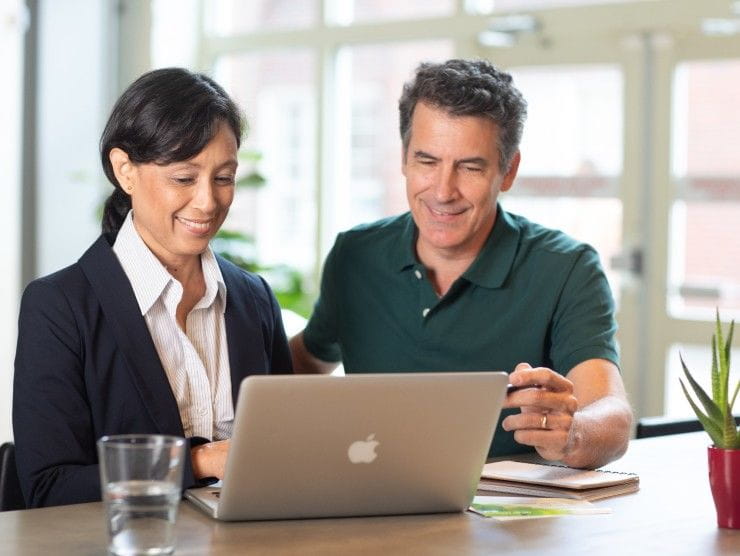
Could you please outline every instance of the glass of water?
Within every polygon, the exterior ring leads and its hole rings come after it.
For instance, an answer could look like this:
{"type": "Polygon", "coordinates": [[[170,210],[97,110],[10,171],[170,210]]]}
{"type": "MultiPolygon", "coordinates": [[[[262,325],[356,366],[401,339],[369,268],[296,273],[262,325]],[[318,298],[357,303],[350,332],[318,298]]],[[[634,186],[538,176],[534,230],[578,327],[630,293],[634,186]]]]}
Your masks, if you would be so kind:
{"type": "Polygon", "coordinates": [[[183,462],[185,455],[185,440],[179,437],[162,435],[116,435],[102,437],[98,442],[102,496],[106,507],[108,527],[110,538],[109,551],[116,555],[150,555],[169,554],[174,551],[175,541],[174,527],[181,495],[183,462]]]}

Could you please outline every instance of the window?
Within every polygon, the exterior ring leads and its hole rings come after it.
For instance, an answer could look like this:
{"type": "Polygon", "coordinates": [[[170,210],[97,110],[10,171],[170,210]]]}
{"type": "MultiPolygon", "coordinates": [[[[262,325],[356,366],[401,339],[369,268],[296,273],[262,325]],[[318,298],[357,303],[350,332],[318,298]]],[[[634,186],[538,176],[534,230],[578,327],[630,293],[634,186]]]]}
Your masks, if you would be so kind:
{"type": "Polygon", "coordinates": [[[315,145],[314,56],[307,49],[283,49],[220,57],[216,65],[214,76],[237,100],[245,113],[249,126],[247,136],[242,148],[240,177],[252,172],[264,177],[264,185],[258,181],[239,188],[224,228],[244,232],[254,239],[254,256],[261,265],[274,265],[288,262],[302,272],[310,275],[315,266],[316,234],[316,193],[314,173],[315,145]]]}
{"type": "Polygon", "coordinates": [[[582,6],[625,2],[632,1],[652,1],[650,0],[467,0],[466,4],[469,11],[481,14],[487,14],[497,11],[517,11],[528,10],[547,9],[571,6],[582,6]]]}
{"type": "Polygon", "coordinates": [[[408,210],[401,168],[402,149],[398,123],[398,101],[404,84],[410,77],[420,61],[440,61],[452,56],[452,43],[445,40],[379,44],[345,47],[339,52],[337,67],[337,132],[333,149],[333,171],[336,178],[331,202],[333,219],[332,234],[356,225],[408,210]]]}
{"type": "Polygon", "coordinates": [[[528,117],[521,145],[522,158],[517,179],[511,193],[501,196],[502,205],[507,209],[549,227],[562,230],[579,240],[589,243],[599,252],[615,297],[619,297],[621,274],[611,269],[611,261],[622,248],[622,204],[619,198],[619,182],[622,166],[623,115],[622,110],[622,77],[618,68],[611,66],[554,66],[512,69],[513,80],[528,102],[528,117]]]}
{"type": "Polygon", "coordinates": [[[151,17],[152,23],[150,47],[151,64],[153,68],[178,66],[189,67],[193,65],[197,57],[197,45],[199,33],[197,12],[198,0],[152,0],[151,7],[151,17]]]}
{"type": "Polygon", "coordinates": [[[679,318],[692,316],[712,318],[715,307],[722,307],[728,318],[730,310],[740,314],[740,242],[735,238],[740,237],[740,159],[737,155],[737,146],[740,142],[740,113],[736,108],[740,95],[740,59],[684,62],[675,69],[674,84],[672,169],[677,193],[671,213],[668,303],[671,314],[679,318]]]}
{"type": "Polygon", "coordinates": [[[455,8],[455,0],[406,0],[402,2],[394,0],[334,0],[330,4],[332,11],[332,19],[337,23],[345,25],[352,23],[405,19],[416,19],[452,15],[455,8]]]}
{"type": "Polygon", "coordinates": [[[246,2],[242,0],[220,0],[205,3],[204,8],[205,27],[209,34],[218,35],[234,35],[259,31],[300,29],[310,27],[318,22],[318,14],[319,0],[250,0],[246,2]]]}

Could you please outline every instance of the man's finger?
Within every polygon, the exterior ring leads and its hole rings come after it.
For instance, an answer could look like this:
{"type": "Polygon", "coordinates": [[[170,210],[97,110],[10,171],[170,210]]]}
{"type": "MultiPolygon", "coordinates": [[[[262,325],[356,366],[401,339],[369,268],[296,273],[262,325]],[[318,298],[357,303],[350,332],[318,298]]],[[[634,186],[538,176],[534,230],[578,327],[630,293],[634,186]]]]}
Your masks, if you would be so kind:
{"type": "Polygon", "coordinates": [[[529,387],[541,387],[553,391],[570,392],[573,388],[572,384],[568,379],[549,369],[543,367],[533,368],[522,368],[522,364],[518,364],[514,372],[509,375],[509,380],[512,385],[518,389],[529,387]]]}

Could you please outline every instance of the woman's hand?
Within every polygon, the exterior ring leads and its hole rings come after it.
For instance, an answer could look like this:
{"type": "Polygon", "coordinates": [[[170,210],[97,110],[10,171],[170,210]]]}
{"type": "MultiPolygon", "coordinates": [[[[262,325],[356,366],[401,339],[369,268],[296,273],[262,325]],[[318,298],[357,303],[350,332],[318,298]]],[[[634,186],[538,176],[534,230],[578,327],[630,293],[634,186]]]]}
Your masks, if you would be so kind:
{"type": "Polygon", "coordinates": [[[230,445],[230,440],[224,440],[207,443],[191,448],[191,455],[193,470],[196,479],[200,479],[208,477],[214,477],[219,479],[223,479],[226,460],[230,445]]]}

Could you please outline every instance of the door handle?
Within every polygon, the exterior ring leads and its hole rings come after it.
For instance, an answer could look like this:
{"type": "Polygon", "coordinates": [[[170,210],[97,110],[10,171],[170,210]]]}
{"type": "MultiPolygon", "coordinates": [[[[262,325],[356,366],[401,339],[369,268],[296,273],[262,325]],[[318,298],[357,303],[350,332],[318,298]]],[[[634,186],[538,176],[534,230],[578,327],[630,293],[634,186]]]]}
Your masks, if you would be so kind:
{"type": "Polygon", "coordinates": [[[625,249],[619,253],[611,257],[609,261],[612,269],[629,272],[640,277],[643,273],[644,265],[643,257],[644,257],[642,248],[636,247],[634,248],[625,249]]]}

